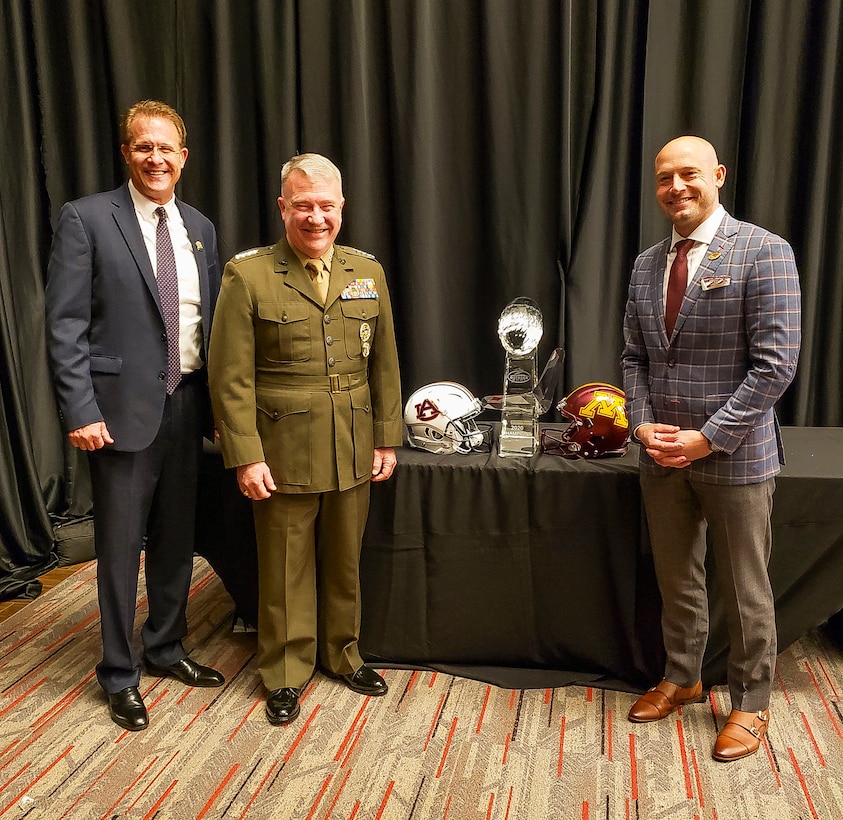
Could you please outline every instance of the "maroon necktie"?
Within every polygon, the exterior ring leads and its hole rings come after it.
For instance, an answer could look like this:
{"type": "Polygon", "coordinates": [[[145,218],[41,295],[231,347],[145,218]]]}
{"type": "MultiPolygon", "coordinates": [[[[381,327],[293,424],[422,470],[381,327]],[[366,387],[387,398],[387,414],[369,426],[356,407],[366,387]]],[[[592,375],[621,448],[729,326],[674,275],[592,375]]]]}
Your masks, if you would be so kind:
{"type": "Polygon", "coordinates": [[[694,240],[685,239],[677,242],[675,246],[676,250],[676,255],[671,266],[668,283],[665,313],[665,325],[668,338],[672,336],[675,323],[687,288],[688,270],[687,255],[690,249],[694,244],[694,240]]]}
{"type": "Polygon", "coordinates": [[[167,215],[164,206],[159,206],[156,210],[158,221],[156,232],[157,281],[162,311],[164,317],[167,340],[168,356],[167,393],[172,394],[181,380],[181,374],[179,344],[179,299],[177,267],[170,235],[167,224],[167,215]]]}

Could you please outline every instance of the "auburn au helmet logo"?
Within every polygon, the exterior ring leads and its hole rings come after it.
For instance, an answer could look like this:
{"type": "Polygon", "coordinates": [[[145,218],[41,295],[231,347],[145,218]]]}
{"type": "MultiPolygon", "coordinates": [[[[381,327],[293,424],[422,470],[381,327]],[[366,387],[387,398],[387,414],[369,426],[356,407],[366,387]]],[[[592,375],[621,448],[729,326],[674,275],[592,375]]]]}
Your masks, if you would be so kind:
{"type": "Polygon", "coordinates": [[[425,400],[415,405],[416,416],[419,420],[428,422],[438,417],[441,413],[441,412],[434,402],[429,399],[423,399],[425,400]]]}

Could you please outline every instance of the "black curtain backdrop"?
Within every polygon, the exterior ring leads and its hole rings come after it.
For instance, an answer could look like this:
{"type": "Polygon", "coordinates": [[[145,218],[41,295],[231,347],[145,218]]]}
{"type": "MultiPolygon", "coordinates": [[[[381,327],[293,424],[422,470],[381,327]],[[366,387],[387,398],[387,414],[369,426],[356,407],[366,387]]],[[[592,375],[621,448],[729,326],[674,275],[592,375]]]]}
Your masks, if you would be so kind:
{"type": "Polygon", "coordinates": [[[395,307],[405,396],[428,381],[460,381],[478,396],[501,391],[503,356],[495,331],[500,310],[517,295],[534,298],[545,316],[542,363],[554,347],[565,348],[564,392],[592,379],[620,383],[621,324],[628,277],[635,254],[667,234],[669,226],[654,205],[652,167],[655,152],[673,136],[691,132],[712,140],[728,170],[723,202],[734,215],[776,231],[792,242],[800,268],[804,300],[804,341],[797,380],[780,404],[782,422],[802,426],[842,425],[843,283],[835,261],[840,257],[843,0],[293,0],[2,0],[0,7],[0,352],[0,596],[16,593],[55,558],[55,525],[90,511],[90,495],[85,460],[69,450],[60,427],[46,363],[43,321],[43,283],[53,226],[64,201],[117,186],[124,178],[117,125],[122,111],[140,98],[159,98],[179,109],[187,124],[190,155],[178,195],[206,213],[218,226],[222,257],[278,239],[282,226],[275,203],[280,165],[299,150],[325,153],[342,168],[347,202],[340,241],[373,252],[386,267],[395,307]]]}

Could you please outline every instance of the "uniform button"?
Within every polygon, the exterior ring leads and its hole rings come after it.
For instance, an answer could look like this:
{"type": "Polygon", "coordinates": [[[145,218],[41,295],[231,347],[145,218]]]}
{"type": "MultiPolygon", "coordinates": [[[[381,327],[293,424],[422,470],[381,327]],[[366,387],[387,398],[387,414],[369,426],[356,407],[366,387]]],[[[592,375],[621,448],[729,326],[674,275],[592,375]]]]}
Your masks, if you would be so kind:
{"type": "Polygon", "coordinates": [[[365,310],[363,310],[361,314],[363,319],[365,319],[367,318],[367,314],[365,310]]]}
{"type": "Polygon", "coordinates": [[[160,380],[164,380],[166,377],[166,373],[163,371],[159,371],[158,375],[158,379],[160,380]]]}
{"type": "Polygon", "coordinates": [[[287,315],[285,311],[282,315],[281,320],[282,318],[282,322],[287,322],[287,315]]]}
{"type": "Polygon", "coordinates": [[[327,345],[332,345],[334,340],[333,339],[331,336],[327,336],[325,340],[327,345]]]}
{"type": "Polygon", "coordinates": [[[331,316],[327,314],[325,314],[323,320],[325,324],[330,324],[331,320],[331,316]]]}
{"type": "Polygon", "coordinates": [[[331,367],[335,366],[336,362],[336,360],[332,357],[330,357],[327,362],[329,367],[331,367]]]}

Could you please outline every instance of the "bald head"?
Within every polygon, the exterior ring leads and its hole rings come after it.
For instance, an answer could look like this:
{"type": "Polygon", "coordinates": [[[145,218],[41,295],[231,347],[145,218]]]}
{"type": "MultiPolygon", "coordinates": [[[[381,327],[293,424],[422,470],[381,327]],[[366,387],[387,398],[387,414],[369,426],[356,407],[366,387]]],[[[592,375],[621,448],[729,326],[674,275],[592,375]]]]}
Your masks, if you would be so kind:
{"type": "Polygon", "coordinates": [[[659,163],[667,158],[680,157],[692,158],[698,162],[714,167],[719,165],[715,147],[705,139],[695,136],[681,136],[670,141],[664,146],[656,157],[655,164],[658,171],[659,163]]]}
{"type": "Polygon", "coordinates": [[[668,142],[657,155],[655,161],[656,195],[660,208],[669,218],[680,235],[687,237],[719,207],[719,190],[725,182],[726,168],[719,163],[715,149],[708,141],[696,136],[682,136],[668,142]]]}

